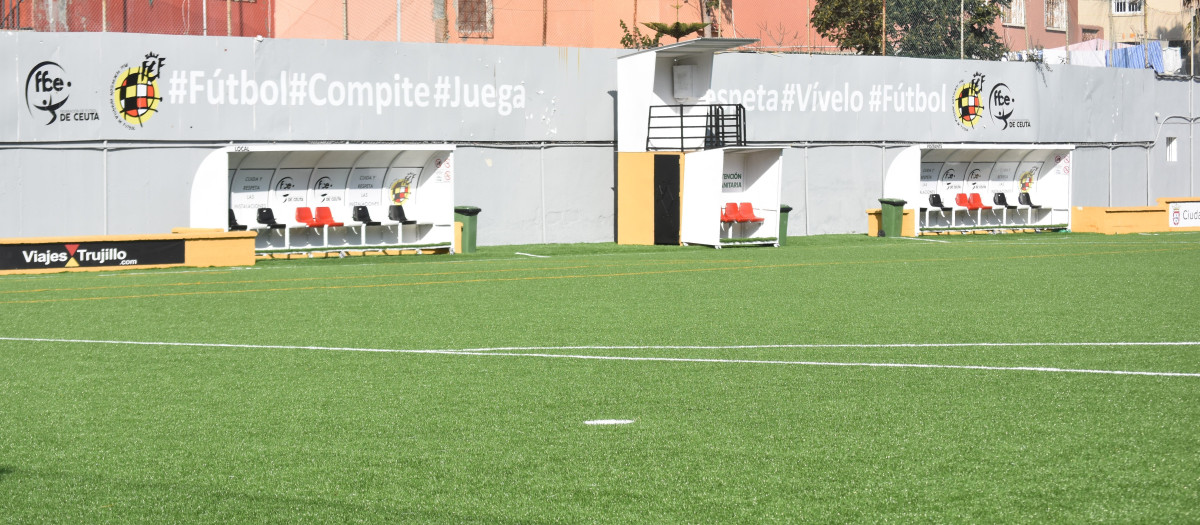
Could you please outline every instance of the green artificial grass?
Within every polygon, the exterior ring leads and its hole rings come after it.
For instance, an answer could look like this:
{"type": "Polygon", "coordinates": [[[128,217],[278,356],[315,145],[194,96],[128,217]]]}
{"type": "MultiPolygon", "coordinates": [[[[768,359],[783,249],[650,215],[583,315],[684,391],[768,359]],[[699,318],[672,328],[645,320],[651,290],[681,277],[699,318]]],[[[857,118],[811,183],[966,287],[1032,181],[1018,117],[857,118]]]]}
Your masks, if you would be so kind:
{"type": "Polygon", "coordinates": [[[1200,289],[1200,234],[1110,235],[1054,234],[952,237],[924,240],[839,236],[793,237],[781,248],[722,250],[699,247],[568,245],[481,247],[475,254],[264,261],[245,269],[179,269],[0,277],[0,498],[0,516],[10,522],[487,522],[1192,522],[1200,516],[1200,315],[1193,305],[1200,289]],[[628,426],[585,426],[596,419],[630,419],[628,426]],[[1191,375],[1129,375],[1108,372],[1178,373],[1191,375]]]}

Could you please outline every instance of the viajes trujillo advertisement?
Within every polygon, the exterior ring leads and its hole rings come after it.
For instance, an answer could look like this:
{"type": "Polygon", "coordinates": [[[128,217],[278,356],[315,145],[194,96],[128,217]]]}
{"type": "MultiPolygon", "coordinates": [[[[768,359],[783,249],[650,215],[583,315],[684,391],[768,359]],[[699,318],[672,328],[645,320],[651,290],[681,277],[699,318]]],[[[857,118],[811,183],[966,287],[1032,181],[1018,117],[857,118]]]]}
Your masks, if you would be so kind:
{"type": "Polygon", "coordinates": [[[21,244],[0,245],[0,270],[18,270],[87,267],[130,266],[174,264],[183,264],[185,257],[184,240],[160,240],[153,241],[97,242],[75,243],[21,244]]]}

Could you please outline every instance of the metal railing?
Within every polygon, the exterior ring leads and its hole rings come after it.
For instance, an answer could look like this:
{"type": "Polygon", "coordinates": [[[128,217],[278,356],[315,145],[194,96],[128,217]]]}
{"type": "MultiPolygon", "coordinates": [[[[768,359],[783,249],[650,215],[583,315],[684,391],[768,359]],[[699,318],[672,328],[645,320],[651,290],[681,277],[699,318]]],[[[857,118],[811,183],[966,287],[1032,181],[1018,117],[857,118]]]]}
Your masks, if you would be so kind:
{"type": "Polygon", "coordinates": [[[725,104],[721,105],[677,105],[653,106],[649,107],[646,147],[646,151],[684,151],[745,145],[745,108],[740,104],[725,104]]]}

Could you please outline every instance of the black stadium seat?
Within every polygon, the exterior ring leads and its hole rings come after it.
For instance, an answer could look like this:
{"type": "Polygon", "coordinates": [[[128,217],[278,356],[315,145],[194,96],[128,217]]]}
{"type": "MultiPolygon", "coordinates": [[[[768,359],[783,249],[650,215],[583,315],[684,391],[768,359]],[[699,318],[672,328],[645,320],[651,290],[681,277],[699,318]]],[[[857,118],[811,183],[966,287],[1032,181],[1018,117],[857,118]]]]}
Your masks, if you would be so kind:
{"type": "Polygon", "coordinates": [[[281,229],[285,228],[285,225],[277,222],[271,208],[259,208],[257,211],[257,222],[272,229],[281,229]]]}

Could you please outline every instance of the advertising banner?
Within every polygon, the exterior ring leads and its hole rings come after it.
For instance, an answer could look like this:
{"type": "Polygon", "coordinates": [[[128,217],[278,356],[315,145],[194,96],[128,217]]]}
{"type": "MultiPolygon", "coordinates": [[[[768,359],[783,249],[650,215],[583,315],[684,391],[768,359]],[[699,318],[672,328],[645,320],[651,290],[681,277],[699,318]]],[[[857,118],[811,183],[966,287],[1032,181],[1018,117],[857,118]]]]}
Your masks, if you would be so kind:
{"type": "Polygon", "coordinates": [[[1173,202],[1169,204],[1168,213],[1168,227],[1173,228],[1200,227],[1200,202],[1173,202]]]}
{"type": "Polygon", "coordinates": [[[1075,67],[1063,82],[1063,73],[1027,63],[919,59],[892,57],[795,55],[725,53],[714,59],[713,86],[699,102],[710,104],[742,104],[747,110],[748,141],[818,140],[880,140],[946,142],[1089,142],[1113,140],[1150,140],[1153,136],[1154,74],[1143,71],[1075,67]],[[1143,96],[1129,97],[1126,93],[1138,93],[1143,96]]]}
{"type": "Polygon", "coordinates": [[[185,242],[180,240],[136,241],[38,244],[14,244],[0,245],[0,270],[14,270],[89,267],[156,265],[167,264],[183,264],[185,256],[185,242]]]}
{"type": "Polygon", "coordinates": [[[116,140],[369,140],[523,141],[565,138],[572,140],[612,140],[616,58],[626,50],[541,48],[472,45],[309,40],[258,40],[251,38],[203,37],[104,33],[0,34],[0,50],[12,48],[14,60],[0,66],[14,80],[0,90],[16,115],[16,125],[0,130],[0,141],[116,140]]]}

